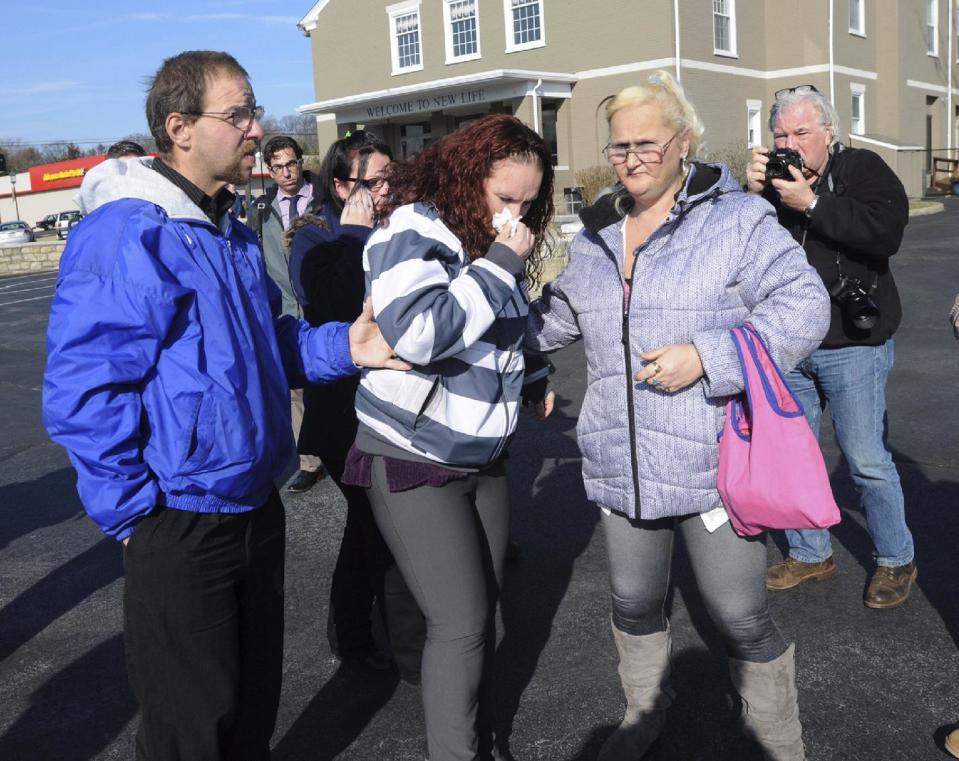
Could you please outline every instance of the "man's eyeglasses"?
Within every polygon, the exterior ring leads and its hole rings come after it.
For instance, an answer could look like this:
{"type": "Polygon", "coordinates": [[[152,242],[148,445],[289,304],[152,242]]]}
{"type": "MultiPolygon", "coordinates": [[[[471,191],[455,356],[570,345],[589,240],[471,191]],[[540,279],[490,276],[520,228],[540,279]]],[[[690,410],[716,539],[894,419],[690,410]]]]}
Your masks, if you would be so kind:
{"type": "Polygon", "coordinates": [[[283,164],[274,164],[269,166],[270,171],[275,174],[280,174],[285,171],[292,171],[297,167],[302,165],[302,159],[295,159],[283,164]]]}
{"type": "Polygon", "coordinates": [[[384,178],[379,177],[375,178],[369,178],[361,179],[353,177],[348,177],[346,179],[368,189],[372,192],[377,191],[388,181],[384,178]]]}
{"type": "Polygon", "coordinates": [[[247,107],[249,106],[242,106],[227,112],[180,112],[185,116],[193,116],[197,117],[208,116],[218,118],[224,121],[230,122],[237,129],[245,132],[251,128],[254,121],[261,121],[265,113],[265,108],[261,106],[247,107]]]}
{"type": "Polygon", "coordinates": [[[800,94],[819,93],[820,91],[813,85],[800,85],[794,87],[779,89],[774,94],[774,99],[779,100],[790,94],[795,93],[800,94]]]}
{"type": "Polygon", "coordinates": [[[641,164],[658,164],[662,163],[666,152],[674,140],[683,132],[685,128],[680,130],[661,146],[654,142],[643,142],[636,146],[625,144],[607,144],[602,153],[611,164],[619,165],[627,162],[630,155],[634,155],[641,164]]]}

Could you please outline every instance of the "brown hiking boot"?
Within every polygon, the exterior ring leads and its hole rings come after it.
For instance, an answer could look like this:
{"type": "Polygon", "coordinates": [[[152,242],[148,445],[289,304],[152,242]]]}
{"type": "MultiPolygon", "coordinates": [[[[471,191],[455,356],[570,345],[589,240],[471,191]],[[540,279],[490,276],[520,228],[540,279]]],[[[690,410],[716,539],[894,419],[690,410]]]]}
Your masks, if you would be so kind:
{"type": "Polygon", "coordinates": [[[914,560],[908,564],[894,567],[878,566],[870,581],[864,599],[864,604],[868,607],[876,609],[892,608],[900,605],[906,601],[910,594],[912,584],[917,577],[917,567],[914,560]]]}
{"type": "Polygon", "coordinates": [[[782,562],[771,566],[767,571],[766,586],[769,591],[781,591],[793,588],[806,581],[815,580],[820,581],[828,579],[835,574],[836,568],[833,557],[829,557],[824,561],[816,563],[807,563],[788,557],[782,562]]]}

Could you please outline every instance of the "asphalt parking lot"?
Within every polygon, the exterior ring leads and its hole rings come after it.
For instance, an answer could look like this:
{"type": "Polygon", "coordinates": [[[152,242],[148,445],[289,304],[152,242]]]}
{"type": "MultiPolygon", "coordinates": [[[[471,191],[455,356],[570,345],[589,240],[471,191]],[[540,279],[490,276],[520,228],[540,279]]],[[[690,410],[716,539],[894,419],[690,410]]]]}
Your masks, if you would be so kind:
{"type": "MultiPolygon", "coordinates": [[[[959,287],[959,204],[947,198],[945,213],[912,219],[902,251],[892,260],[906,313],[896,340],[896,366],[888,387],[890,441],[901,473],[919,566],[918,588],[904,607],[887,611],[868,610],[860,602],[872,561],[864,520],[828,429],[823,442],[844,521],[833,532],[839,573],[833,580],[772,597],[773,616],[796,647],[800,701],[809,761],[933,761],[947,757],[940,744],[945,729],[959,722],[959,605],[956,544],[959,537],[958,348],[945,317],[959,287]]],[[[137,711],[126,682],[120,623],[121,551],[85,518],[74,489],[74,474],[63,451],[48,441],[39,419],[45,324],[56,275],[49,273],[0,279],[0,696],[0,758],[4,761],[131,759],[137,711]]],[[[589,761],[622,712],[610,626],[605,554],[596,510],[584,500],[574,428],[584,384],[584,359],[578,346],[557,355],[558,412],[543,424],[525,415],[509,455],[515,536],[523,556],[509,567],[499,617],[494,717],[516,761],[589,761]]],[[[394,677],[336,663],[328,654],[325,637],[328,584],[343,524],[344,502],[328,479],[303,496],[284,496],[288,512],[287,606],[284,685],[273,756],[282,761],[343,759],[421,761],[425,753],[418,691],[394,677]]],[[[665,736],[649,761],[752,761],[760,756],[735,730],[735,705],[717,637],[678,548],[671,605],[677,701],[670,711],[665,736]]],[[[779,536],[768,542],[770,562],[780,557],[779,536]]]]}

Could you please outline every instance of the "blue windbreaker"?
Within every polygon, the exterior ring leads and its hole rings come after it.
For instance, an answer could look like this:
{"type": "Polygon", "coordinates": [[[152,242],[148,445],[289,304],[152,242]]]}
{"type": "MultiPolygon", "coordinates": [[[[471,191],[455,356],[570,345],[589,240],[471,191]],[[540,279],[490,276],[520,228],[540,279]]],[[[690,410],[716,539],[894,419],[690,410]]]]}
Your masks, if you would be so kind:
{"type": "Polygon", "coordinates": [[[294,453],[288,389],[304,382],[328,382],[357,372],[350,355],[346,323],[331,323],[315,329],[289,316],[280,317],[280,292],[266,275],[254,232],[227,215],[219,230],[182,191],[150,167],[151,159],[103,162],[86,176],[79,197],[86,218],[72,232],[61,263],[48,329],[48,359],[43,388],[43,420],[52,439],[66,448],[78,474],[78,492],[88,513],[107,535],[120,539],[131,535],[138,520],[160,505],[195,512],[239,513],[262,506],[294,453]]]}

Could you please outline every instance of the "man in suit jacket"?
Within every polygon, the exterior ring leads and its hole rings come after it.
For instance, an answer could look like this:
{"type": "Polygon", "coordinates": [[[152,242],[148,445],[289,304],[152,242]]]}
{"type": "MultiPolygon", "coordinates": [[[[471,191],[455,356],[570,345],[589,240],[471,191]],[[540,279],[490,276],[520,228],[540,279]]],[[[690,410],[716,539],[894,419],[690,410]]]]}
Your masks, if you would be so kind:
{"type": "MultiPolygon", "coordinates": [[[[289,253],[283,241],[283,234],[294,219],[314,210],[314,186],[317,180],[312,173],[303,170],[302,149],[294,139],[288,136],[276,136],[268,141],[263,151],[263,158],[275,183],[265,194],[255,200],[251,222],[261,241],[267,273],[282,291],[282,312],[302,319],[302,309],[296,299],[290,280],[288,262],[289,253]]],[[[307,491],[325,474],[320,458],[313,454],[299,454],[299,471],[287,486],[287,492],[298,493],[307,491]]],[[[292,389],[291,402],[294,437],[298,440],[303,417],[303,389],[292,389]]]]}

